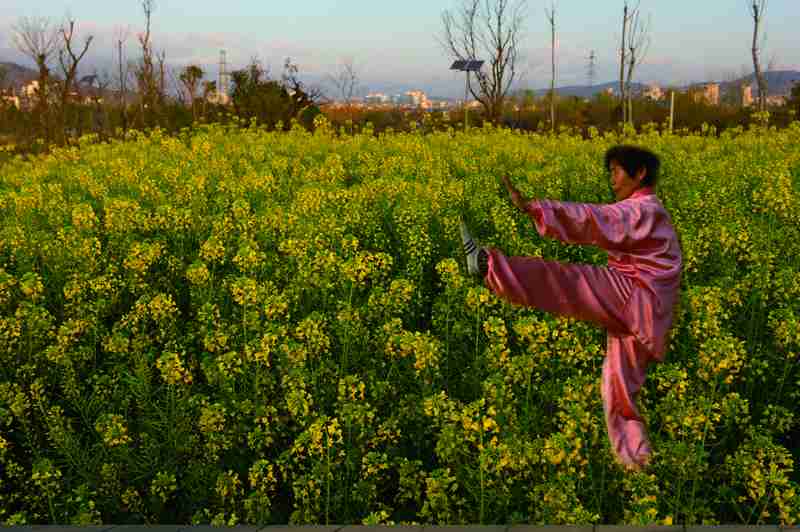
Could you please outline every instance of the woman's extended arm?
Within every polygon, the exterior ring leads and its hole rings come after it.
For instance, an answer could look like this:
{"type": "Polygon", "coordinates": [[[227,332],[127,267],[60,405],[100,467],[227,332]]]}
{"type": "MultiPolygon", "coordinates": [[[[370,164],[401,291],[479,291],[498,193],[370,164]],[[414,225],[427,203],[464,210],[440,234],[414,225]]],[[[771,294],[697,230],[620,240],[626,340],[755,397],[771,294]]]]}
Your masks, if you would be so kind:
{"type": "Polygon", "coordinates": [[[507,176],[503,176],[502,180],[508,191],[513,204],[531,217],[540,235],[556,238],[571,244],[595,245],[607,250],[625,251],[635,247],[635,243],[648,237],[652,229],[653,217],[646,214],[640,207],[640,203],[624,201],[609,205],[601,204],[577,203],[548,200],[526,200],[513,185],[507,176]]]}
{"type": "Polygon", "coordinates": [[[636,247],[636,243],[646,238],[651,234],[653,218],[642,211],[640,202],[624,201],[609,205],[563,202],[548,200],[536,200],[528,202],[525,209],[533,221],[540,235],[552,237],[573,244],[595,245],[606,250],[626,251],[636,247]]]}

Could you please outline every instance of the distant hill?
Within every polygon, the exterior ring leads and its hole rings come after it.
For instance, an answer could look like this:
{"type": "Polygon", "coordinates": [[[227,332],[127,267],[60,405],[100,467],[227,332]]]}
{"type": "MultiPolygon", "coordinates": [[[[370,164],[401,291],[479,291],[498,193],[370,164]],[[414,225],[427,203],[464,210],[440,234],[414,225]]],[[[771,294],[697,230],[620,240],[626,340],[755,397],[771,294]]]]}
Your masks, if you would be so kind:
{"type": "MultiPolygon", "coordinates": [[[[556,87],[556,93],[562,96],[573,96],[581,98],[590,98],[599,93],[603,93],[610,88],[614,91],[614,95],[619,93],[619,81],[614,81],[597,85],[589,86],[568,86],[556,87]]],[[[638,92],[647,86],[640,83],[632,83],[633,91],[638,92]]],[[[538,96],[544,96],[549,93],[549,89],[538,89],[533,92],[538,96]]]]}
{"type": "Polygon", "coordinates": [[[3,82],[6,86],[18,87],[38,78],[38,73],[36,70],[21,66],[15,63],[7,62],[0,62],[0,70],[5,71],[5,78],[3,82]]]}
{"type": "MultiPolygon", "coordinates": [[[[800,82],[800,71],[770,71],[765,74],[768,90],[768,96],[788,96],[791,92],[792,88],[796,82],[800,82]]],[[[758,94],[758,89],[754,74],[749,75],[732,82],[721,82],[720,87],[722,91],[749,83],[752,87],[754,96],[758,94]]]]}
{"type": "MultiPolygon", "coordinates": [[[[5,71],[4,85],[17,88],[39,78],[39,74],[38,70],[26,67],[10,62],[0,62],[0,69],[5,71]]],[[[51,68],[51,78],[64,79],[62,73],[51,68]]],[[[80,83],[92,76],[79,76],[78,79],[80,83]]]]}
{"type": "MultiPolygon", "coordinates": [[[[765,74],[768,87],[768,95],[789,95],[795,82],[800,82],[800,71],[770,71],[765,74]]],[[[597,85],[589,86],[568,86],[556,87],[557,94],[564,96],[574,96],[582,98],[589,98],[610,88],[618,95],[619,81],[613,81],[597,85]]],[[[716,81],[719,85],[722,92],[735,89],[745,83],[750,83],[753,89],[754,96],[758,95],[757,83],[753,74],[730,82],[716,81]]],[[[632,83],[634,93],[640,92],[648,86],[640,83],[632,83]]],[[[539,89],[534,91],[536,96],[546,96],[550,89],[539,89]]],[[[687,86],[677,86],[678,90],[684,90],[690,87],[712,82],[693,83],[687,86]]],[[[668,86],[661,84],[662,88],[668,86]]]]}

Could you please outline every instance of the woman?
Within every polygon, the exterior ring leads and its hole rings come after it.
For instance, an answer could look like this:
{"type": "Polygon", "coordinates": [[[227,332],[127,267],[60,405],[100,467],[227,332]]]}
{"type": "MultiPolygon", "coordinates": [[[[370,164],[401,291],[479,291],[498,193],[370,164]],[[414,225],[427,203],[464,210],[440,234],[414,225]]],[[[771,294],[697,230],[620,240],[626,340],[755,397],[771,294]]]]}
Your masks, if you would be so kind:
{"type": "Polygon", "coordinates": [[[608,267],[562,263],[527,257],[506,257],[499,250],[477,247],[462,221],[461,230],[470,274],[482,276],[493,293],[514,304],[534,307],[553,313],[592,322],[607,329],[607,348],[601,387],[609,439],[615,457],[626,468],[637,470],[648,464],[651,452],[645,424],[634,401],[644,381],[649,362],[663,362],[679,293],[682,257],[678,239],[669,215],[655,193],[660,161],[651,151],[632,146],[616,146],[604,155],[616,201],[607,205],[525,199],[506,176],[502,178],[514,206],[529,215],[540,235],[559,239],[567,243],[599,246],[608,252],[608,267]]]}

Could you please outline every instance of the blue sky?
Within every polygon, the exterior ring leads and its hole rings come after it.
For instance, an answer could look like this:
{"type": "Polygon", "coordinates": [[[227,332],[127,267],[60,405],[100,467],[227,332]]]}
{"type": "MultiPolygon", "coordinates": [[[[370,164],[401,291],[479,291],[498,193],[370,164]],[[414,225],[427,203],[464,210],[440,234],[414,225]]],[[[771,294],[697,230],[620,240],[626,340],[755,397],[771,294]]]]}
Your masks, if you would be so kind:
{"type": "MultiPolygon", "coordinates": [[[[401,90],[419,88],[440,95],[457,95],[463,86],[463,76],[447,70],[450,61],[434,38],[441,29],[441,11],[454,8],[459,0],[316,0],[294,1],[258,0],[157,0],[153,20],[153,38],[156,48],[166,50],[167,62],[177,66],[198,62],[213,77],[220,48],[226,48],[231,68],[243,67],[254,55],[277,74],[285,56],[291,56],[311,79],[321,79],[347,57],[355,62],[365,90],[401,90]]],[[[641,0],[642,13],[651,17],[651,44],[637,79],[644,82],[677,83],[723,78],[752,68],[749,50],[752,27],[746,0],[641,0]]],[[[25,62],[10,46],[8,27],[22,16],[49,16],[56,20],[69,13],[78,21],[79,35],[96,35],[88,61],[101,67],[110,65],[113,35],[122,28],[128,30],[127,53],[132,59],[136,53],[136,33],[144,29],[140,0],[1,0],[0,5],[0,58],[25,62]]],[[[622,0],[556,0],[558,32],[558,85],[586,84],[586,57],[593,48],[598,56],[597,81],[608,81],[615,77],[622,0]]],[[[800,69],[800,47],[791,21],[800,21],[800,0],[769,0],[766,22],[765,63],[773,59],[776,68],[800,69]]],[[[549,84],[549,34],[544,12],[551,0],[528,0],[521,86],[539,88],[549,84]]]]}

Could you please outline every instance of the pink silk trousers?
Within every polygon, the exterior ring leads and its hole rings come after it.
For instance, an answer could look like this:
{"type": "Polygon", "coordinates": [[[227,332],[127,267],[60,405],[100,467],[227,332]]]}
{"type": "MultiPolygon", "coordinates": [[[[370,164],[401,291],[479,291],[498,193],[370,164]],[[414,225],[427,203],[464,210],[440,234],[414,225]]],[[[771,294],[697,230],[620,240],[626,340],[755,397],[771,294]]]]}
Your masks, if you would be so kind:
{"type": "Polygon", "coordinates": [[[623,313],[633,290],[633,281],[612,268],[578,264],[568,264],[527,257],[506,257],[496,249],[486,249],[489,255],[488,270],[485,280],[488,287],[500,297],[513,304],[537,308],[554,314],[571,317],[596,324],[607,329],[607,348],[603,367],[601,389],[608,434],[614,456],[624,467],[636,469],[648,463],[651,451],[644,421],[638,410],[635,400],[646,376],[646,369],[653,357],[630,330],[623,313]]]}

